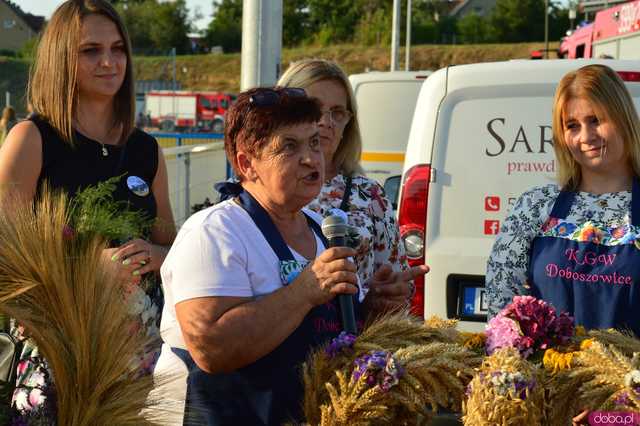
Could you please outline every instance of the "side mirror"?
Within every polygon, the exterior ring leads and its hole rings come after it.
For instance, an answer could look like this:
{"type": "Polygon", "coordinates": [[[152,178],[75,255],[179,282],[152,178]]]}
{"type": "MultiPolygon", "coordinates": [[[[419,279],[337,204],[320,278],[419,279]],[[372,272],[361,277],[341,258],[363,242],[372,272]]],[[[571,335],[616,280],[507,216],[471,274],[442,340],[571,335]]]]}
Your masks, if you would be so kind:
{"type": "Polygon", "coordinates": [[[385,192],[387,197],[391,202],[394,210],[397,210],[398,206],[398,200],[401,178],[400,174],[395,176],[392,176],[386,179],[383,186],[385,192]]]}

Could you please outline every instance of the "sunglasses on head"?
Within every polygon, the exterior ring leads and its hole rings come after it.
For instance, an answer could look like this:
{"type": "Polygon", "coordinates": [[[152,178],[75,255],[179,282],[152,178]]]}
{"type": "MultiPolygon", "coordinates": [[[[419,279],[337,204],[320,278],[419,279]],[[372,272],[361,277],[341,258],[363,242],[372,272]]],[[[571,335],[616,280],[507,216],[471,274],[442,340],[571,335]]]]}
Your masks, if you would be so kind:
{"type": "Polygon", "coordinates": [[[287,87],[286,88],[268,89],[262,89],[258,92],[250,96],[249,101],[251,105],[259,107],[273,106],[278,104],[283,96],[294,97],[306,97],[307,95],[305,90],[301,88],[287,87]]]}

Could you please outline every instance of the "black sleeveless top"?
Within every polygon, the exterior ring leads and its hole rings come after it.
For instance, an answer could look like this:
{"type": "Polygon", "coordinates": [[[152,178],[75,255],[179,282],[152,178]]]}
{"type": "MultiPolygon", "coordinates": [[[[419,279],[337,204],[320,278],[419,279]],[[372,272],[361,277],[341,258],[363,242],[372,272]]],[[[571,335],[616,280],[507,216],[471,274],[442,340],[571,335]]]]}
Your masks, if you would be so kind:
{"type": "Polygon", "coordinates": [[[85,188],[107,180],[112,177],[122,175],[113,196],[115,200],[127,202],[130,210],[141,212],[151,219],[157,216],[157,206],[151,187],[157,171],[158,163],[158,143],[152,136],[136,128],[123,146],[104,145],[109,155],[103,156],[103,145],[75,131],[76,143],[74,147],[65,142],[48,122],[37,115],[29,118],[38,128],[42,138],[42,167],[38,181],[37,192],[41,191],[43,185],[46,180],[52,189],[62,189],[72,197],[78,192],[85,188]],[[126,181],[129,176],[136,176],[144,180],[149,188],[148,195],[142,196],[137,195],[128,188],[126,181]]]}

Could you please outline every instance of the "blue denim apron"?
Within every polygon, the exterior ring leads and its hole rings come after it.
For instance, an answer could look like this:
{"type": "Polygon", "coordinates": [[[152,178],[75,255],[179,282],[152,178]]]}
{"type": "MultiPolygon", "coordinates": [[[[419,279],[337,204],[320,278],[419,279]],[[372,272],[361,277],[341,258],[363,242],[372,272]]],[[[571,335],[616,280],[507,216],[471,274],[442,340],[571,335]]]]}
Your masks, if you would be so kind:
{"type": "MultiPolygon", "coordinates": [[[[252,364],[231,373],[208,374],[199,368],[185,349],[172,348],[173,352],[184,361],[189,371],[184,423],[210,426],[243,425],[279,425],[288,421],[299,422],[302,418],[303,387],[300,367],[312,350],[337,336],[341,329],[336,302],[332,301],[316,307],[309,312],[295,331],[274,350],[252,364]]],[[[240,204],[248,213],[282,263],[294,260],[293,254],[265,210],[260,205],[248,192],[243,191],[236,195],[240,204]]],[[[305,214],[309,225],[318,237],[327,245],[319,225],[305,214]]],[[[356,294],[353,298],[357,318],[360,318],[361,308],[356,294]]]]}
{"type": "MultiPolygon", "coordinates": [[[[581,325],[588,329],[603,328],[614,328],[631,330],[640,337],[640,250],[634,234],[630,233],[630,237],[618,241],[613,246],[600,238],[596,231],[595,237],[583,234],[576,240],[569,239],[566,230],[559,225],[560,232],[554,236],[539,236],[533,239],[528,277],[532,295],[551,303],[558,312],[566,311],[574,316],[576,325],[581,325]]],[[[560,220],[566,219],[576,195],[575,192],[561,191],[554,204],[550,217],[560,220]]],[[[633,179],[632,193],[631,224],[635,227],[640,226],[640,185],[637,178],[633,179]]],[[[576,224],[579,232],[581,224],[576,224]]]]}

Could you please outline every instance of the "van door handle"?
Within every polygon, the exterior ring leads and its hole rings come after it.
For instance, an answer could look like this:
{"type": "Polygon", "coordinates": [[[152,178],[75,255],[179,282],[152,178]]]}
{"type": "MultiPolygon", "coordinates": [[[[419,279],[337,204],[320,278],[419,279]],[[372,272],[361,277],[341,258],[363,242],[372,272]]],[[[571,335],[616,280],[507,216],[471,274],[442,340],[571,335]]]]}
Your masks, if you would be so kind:
{"type": "Polygon", "coordinates": [[[430,175],[429,182],[431,183],[435,183],[436,181],[436,170],[435,168],[431,168],[430,171],[430,175]]]}

